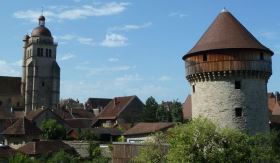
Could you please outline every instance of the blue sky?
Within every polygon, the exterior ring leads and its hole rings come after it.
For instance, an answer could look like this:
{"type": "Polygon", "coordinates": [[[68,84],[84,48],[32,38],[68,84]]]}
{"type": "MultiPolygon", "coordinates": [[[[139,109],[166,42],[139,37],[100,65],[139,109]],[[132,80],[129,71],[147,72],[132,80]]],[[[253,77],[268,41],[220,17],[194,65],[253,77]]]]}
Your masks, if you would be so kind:
{"type": "Polygon", "coordinates": [[[111,98],[115,96],[136,95],[144,101],[150,96],[154,96],[158,101],[178,99],[183,102],[189,92],[189,85],[185,77],[184,63],[181,58],[197,41],[224,6],[261,42],[275,52],[273,59],[273,74],[268,83],[268,91],[274,91],[279,90],[280,76],[280,70],[279,66],[280,60],[280,17],[279,10],[280,2],[276,0],[265,1],[239,0],[164,0],[127,0],[121,1],[99,0],[34,0],[18,1],[0,1],[1,11],[0,17],[1,23],[1,31],[0,76],[21,76],[22,42],[23,36],[30,33],[38,24],[37,19],[41,12],[42,5],[46,19],[46,25],[51,31],[53,36],[58,44],[57,60],[61,68],[61,98],[72,98],[84,101],[89,97],[100,97],[111,98]]]}

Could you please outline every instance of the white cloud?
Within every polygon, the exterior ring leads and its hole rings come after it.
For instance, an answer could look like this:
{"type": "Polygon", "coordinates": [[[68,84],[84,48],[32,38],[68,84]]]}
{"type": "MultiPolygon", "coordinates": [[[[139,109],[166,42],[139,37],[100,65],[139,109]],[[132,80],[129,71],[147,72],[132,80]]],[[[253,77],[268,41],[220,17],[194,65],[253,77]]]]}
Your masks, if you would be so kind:
{"type": "Polygon", "coordinates": [[[65,42],[74,40],[80,43],[81,44],[94,46],[95,44],[94,40],[92,38],[84,37],[77,35],[70,34],[66,34],[61,36],[56,36],[55,39],[60,41],[61,42],[65,42]]]}
{"type": "Polygon", "coordinates": [[[68,60],[73,58],[76,57],[76,56],[70,53],[68,53],[64,55],[59,59],[62,61],[68,60]]]}
{"type": "Polygon", "coordinates": [[[88,76],[97,75],[99,74],[110,73],[114,72],[127,71],[133,68],[135,68],[135,66],[132,66],[125,65],[121,66],[109,67],[93,68],[80,66],[76,66],[76,69],[86,71],[87,75],[88,76]]]}
{"type": "Polygon", "coordinates": [[[115,79],[117,80],[114,81],[121,82],[136,81],[143,80],[138,74],[137,74],[133,74],[135,75],[125,75],[121,77],[115,79]]]}
{"type": "Polygon", "coordinates": [[[161,81],[166,81],[171,80],[171,77],[163,75],[164,76],[160,76],[158,80],[161,81]]]}
{"type": "MultiPolygon", "coordinates": [[[[111,2],[109,3],[105,3],[92,5],[74,6],[76,7],[66,6],[51,6],[47,8],[48,9],[44,11],[44,16],[45,16],[50,20],[59,20],[57,21],[66,20],[72,20],[81,19],[94,16],[108,16],[118,14],[124,11],[125,10],[128,3],[119,2],[119,3],[115,2],[111,2]]],[[[41,11],[39,10],[27,10],[25,11],[18,11],[13,14],[15,18],[27,20],[32,22],[37,21],[37,18],[41,15],[41,11]]]]}
{"type": "Polygon", "coordinates": [[[168,15],[168,16],[172,17],[176,17],[183,18],[188,16],[189,15],[178,12],[173,12],[168,15]]]}
{"type": "Polygon", "coordinates": [[[109,31],[124,31],[135,30],[139,29],[146,28],[152,25],[152,23],[150,22],[146,22],[148,23],[145,23],[141,25],[129,24],[121,26],[116,26],[109,29],[109,31]]]}
{"type": "Polygon", "coordinates": [[[115,62],[119,61],[119,58],[109,58],[108,61],[111,62],[115,62]]]}
{"type": "Polygon", "coordinates": [[[278,35],[279,34],[275,32],[271,32],[267,31],[265,32],[261,32],[260,35],[265,38],[268,39],[275,39],[279,38],[278,35]]]}
{"type": "Polygon", "coordinates": [[[7,62],[4,60],[0,60],[0,75],[3,76],[20,76],[20,66],[14,66],[14,64],[18,64],[16,62],[11,64],[7,62]]]}
{"type": "Polygon", "coordinates": [[[105,39],[102,41],[101,45],[105,47],[122,47],[127,46],[127,43],[128,39],[124,36],[119,34],[113,33],[108,33],[110,34],[106,34],[105,39]]]}
{"type": "Polygon", "coordinates": [[[95,45],[95,44],[92,38],[80,37],[78,37],[77,40],[79,43],[86,45],[93,45],[91,46],[95,45]]]}

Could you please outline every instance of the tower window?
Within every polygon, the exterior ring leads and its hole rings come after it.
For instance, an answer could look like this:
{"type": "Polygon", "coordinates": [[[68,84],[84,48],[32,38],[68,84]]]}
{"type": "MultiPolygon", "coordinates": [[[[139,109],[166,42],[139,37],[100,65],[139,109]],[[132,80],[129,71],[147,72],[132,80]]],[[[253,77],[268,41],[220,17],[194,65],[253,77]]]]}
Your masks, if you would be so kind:
{"type": "Polygon", "coordinates": [[[43,83],[42,81],[42,87],[46,86],[45,85],[44,81],[43,83]]]}
{"type": "Polygon", "coordinates": [[[241,89],[241,81],[235,81],[235,89],[241,89]]]}
{"type": "Polygon", "coordinates": [[[53,50],[49,49],[49,57],[52,57],[52,51],[53,50]]]}
{"type": "Polygon", "coordinates": [[[264,60],[264,54],[262,53],[260,53],[260,60],[264,60]]]}
{"type": "Polygon", "coordinates": [[[43,56],[43,48],[37,48],[37,56],[43,56]]]}
{"type": "Polygon", "coordinates": [[[195,92],[195,85],[192,85],[192,90],[194,94],[195,92]]]}
{"type": "Polygon", "coordinates": [[[49,49],[46,49],[46,57],[50,56],[49,55],[49,49]]]}
{"type": "Polygon", "coordinates": [[[241,117],[243,113],[242,112],[242,108],[238,107],[239,108],[235,108],[235,117],[241,117]]]}
{"type": "Polygon", "coordinates": [[[203,61],[207,61],[207,54],[203,54],[203,61]]]}

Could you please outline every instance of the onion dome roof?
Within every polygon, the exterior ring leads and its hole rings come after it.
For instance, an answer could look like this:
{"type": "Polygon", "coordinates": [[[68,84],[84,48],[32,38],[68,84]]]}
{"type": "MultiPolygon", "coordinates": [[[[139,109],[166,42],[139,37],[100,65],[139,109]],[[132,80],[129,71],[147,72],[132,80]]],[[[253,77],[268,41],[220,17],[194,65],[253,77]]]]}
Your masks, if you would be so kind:
{"type": "Polygon", "coordinates": [[[31,35],[32,36],[38,37],[43,36],[52,37],[51,33],[49,29],[45,27],[45,17],[41,15],[38,20],[39,20],[39,26],[33,29],[31,35]]]}

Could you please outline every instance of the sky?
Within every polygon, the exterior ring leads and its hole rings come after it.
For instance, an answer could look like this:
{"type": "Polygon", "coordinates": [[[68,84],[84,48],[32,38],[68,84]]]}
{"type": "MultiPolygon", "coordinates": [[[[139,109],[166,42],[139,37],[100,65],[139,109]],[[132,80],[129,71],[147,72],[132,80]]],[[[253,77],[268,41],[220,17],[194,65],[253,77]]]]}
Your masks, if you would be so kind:
{"type": "Polygon", "coordinates": [[[43,14],[46,18],[46,25],[50,30],[55,40],[58,44],[57,53],[57,61],[61,69],[61,86],[60,95],[62,99],[69,98],[78,99],[83,102],[89,97],[102,98],[109,98],[121,96],[137,95],[143,102],[152,95],[158,102],[170,100],[178,100],[183,102],[190,92],[189,84],[185,78],[185,71],[182,56],[192,48],[219,13],[225,7],[262,43],[274,52],[273,61],[273,73],[268,83],[268,91],[279,91],[280,75],[280,56],[280,15],[279,11],[280,1],[275,0],[265,1],[241,0],[127,0],[120,1],[102,0],[29,0],[24,1],[20,0],[6,1],[0,1],[1,11],[0,17],[1,27],[0,76],[21,76],[21,68],[23,53],[23,36],[30,33],[38,24],[38,19],[43,7],[43,14]]]}

